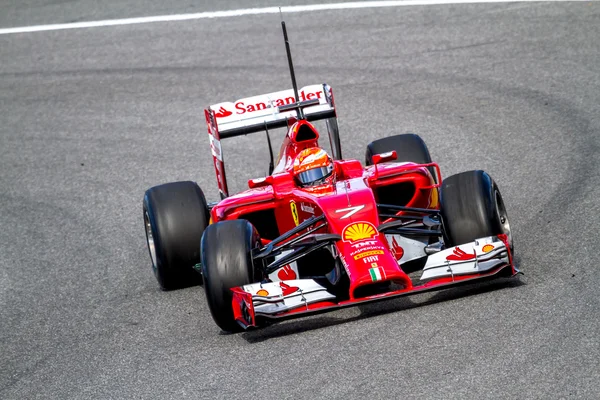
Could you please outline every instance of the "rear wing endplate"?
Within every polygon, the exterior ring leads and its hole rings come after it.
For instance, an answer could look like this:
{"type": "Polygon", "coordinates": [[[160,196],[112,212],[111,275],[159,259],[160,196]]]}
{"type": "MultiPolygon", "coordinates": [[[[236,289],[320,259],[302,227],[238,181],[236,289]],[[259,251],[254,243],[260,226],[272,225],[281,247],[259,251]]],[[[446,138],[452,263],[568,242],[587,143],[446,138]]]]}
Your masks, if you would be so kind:
{"type": "Polygon", "coordinates": [[[218,186],[221,198],[226,198],[228,194],[223,155],[220,140],[224,139],[287,126],[290,119],[296,120],[298,106],[302,106],[304,117],[309,121],[326,120],[327,127],[334,159],[341,159],[341,152],[335,105],[331,87],[326,84],[305,86],[299,90],[297,104],[293,89],[286,90],[240,99],[234,102],[224,102],[212,105],[205,110],[205,115],[218,186]]]}

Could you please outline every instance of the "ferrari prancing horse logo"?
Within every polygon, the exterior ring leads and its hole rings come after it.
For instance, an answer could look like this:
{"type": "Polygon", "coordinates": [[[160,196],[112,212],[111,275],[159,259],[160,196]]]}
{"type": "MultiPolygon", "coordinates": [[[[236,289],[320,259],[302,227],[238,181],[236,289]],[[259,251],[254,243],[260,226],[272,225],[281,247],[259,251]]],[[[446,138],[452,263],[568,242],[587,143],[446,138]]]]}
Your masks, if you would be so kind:
{"type": "Polygon", "coordinates": [[[290,205],[292,216],[296,226],[300,225],[299,224],[299,219],[297,207],[296,203],[293,200],[292,202],[291,200],[290,205]]]}

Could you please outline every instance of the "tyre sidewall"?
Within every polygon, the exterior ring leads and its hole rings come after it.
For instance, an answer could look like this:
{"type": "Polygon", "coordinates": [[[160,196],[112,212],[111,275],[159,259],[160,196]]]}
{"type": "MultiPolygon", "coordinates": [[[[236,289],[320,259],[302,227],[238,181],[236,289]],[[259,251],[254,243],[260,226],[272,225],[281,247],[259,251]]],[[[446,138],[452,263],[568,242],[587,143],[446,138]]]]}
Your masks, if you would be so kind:
{"type": "Polygon", "coordinates": [[[496,205],[496,192],[499,192],[497,186],[491,177],[483,171],[466,171],[443,180],[440,199],[444,238],[448,247],[467,243],[482,237],[493,236],[503,233],[496,205]]]}
{"type": "Polygon", "coordinates": [[[232,305],[232,293],[231,288],[241,286],[252,283],[260,279],[254,267],[252,259],[252,252],[260,245],[260,239],[256,230],[251,223],[245,220],[233,220],[219,222],[208,227],[202,237],[201,246],[202,271],[204,279],[204,289],[211,314],[216,324],[224,331],[233,332],[239,331],[241,328],[234,319],[232,305]]]}
{"type": "Polygon", "coordinates": [[[200,275],[193,270],[193,266],[200,261],[200,255],[199,240],[208,223],[208,209],[204,195],[198,185],[193,182],[174,182],[149,189],[144,196],[144,215],[147,211],[154,242],[156,257],[156,265],[153,265],[153,271],[162,289],[167,290],[184,287],[201,282],[200,275]]]}
{"type": "MultiPolygon", "coordinates": [[[[161,231],[158,227],[158,222],[156,219],[152,205],[152,203],[149,198],[150,193],[147,192],[144,198],[144,218],[146,218],[146,213],[147,213],[151,231],[153,237],[156,260],[152,260],[152,256],[150,248],[147,246],[152,261],[152,266],[153,272],[161,287],[164,287],[165,280],[163,271],[165,267],[163,260],[166,260],[166,250],[162,244],[162,240],[160,236],[161,231]]],[[[148,242],[148,236],[146,232],[146,238],[148,242]]]]}

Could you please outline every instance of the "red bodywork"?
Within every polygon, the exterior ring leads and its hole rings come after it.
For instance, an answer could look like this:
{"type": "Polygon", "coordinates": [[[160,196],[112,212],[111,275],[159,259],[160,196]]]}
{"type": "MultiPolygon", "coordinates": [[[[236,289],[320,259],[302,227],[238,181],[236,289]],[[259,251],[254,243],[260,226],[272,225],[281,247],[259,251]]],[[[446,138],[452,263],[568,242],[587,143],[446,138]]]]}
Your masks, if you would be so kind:
{"type": "MultiPolygon", "coordinates": [[[[384,235],[378,232],[377,227],[387,221],[379,216],[377,205],[378,188],[405,183],[414,186],[413,195],[402,206],[430,209],[438,209],[438,189],[441,175],[437,164],[391,163],[364,167],[357,160],[334,160],[336,179],[335,185],[306,189],[300,187],[295,183],[292,173],[293,160],[301,150],[311,147],[318,147],[319,135],[311,123],[304,120],[291,120],[272,175],[266,178],[249,180],[249,190],[224,199],[211,209],[212,222],[256,216],[265,211],[272,212],[278,236],[294,228],[308,218],[325,213],[327,224],[326,230],[318,233],[333,233],[343,236],[335,244],[350,282],[349,299],[342,301],[324,301],[284,312],[274,318],[292,317],[296,315],[352,305],[363,302],[439,288],[462,281],[494,275],[507,266],[486,273],[436,279],[415,287],[409,277],[398,265],[397,256],[403,250],[395,246],[390,247],[384,235]],[[356,288],[373,284],[372,269],[377,268],[381,281],[391,281],[397,284],[396,289],[390,292],[362,297],[356,297],[356,288]],[[436,171],[437,180],[430,175],[429,167],[436,171]]],[[[256,325],[251,295],[238,288],[231,288],[234,292],[233,303],[235,317],[244,326],[256,325]]],[[[215,147],[211,141],[220,190],[226,193],[226,189],[222,160],[215,156],[215,147]]],[[[218,132],[213,112],[208,110],[206,115],[209,128],[214,124],[213,134],[218,132]]],[[[271,240],[263,237],[263,246],[271,240]]],[[[511,261],[512,274],[516,273],[511,261]]]]}
{"type": "MultiPolygon", "coordinates": [[[[273,210],[279,234],[283,234],[297,226],[290,204],[295,203],[299,222],[313,216],[318,216],[325,212],[328,223],[328,232],[343,235],[345,228],[355,223],[362,223],[373,228],[374,235],[367,240],[361,239],[357,240],[345,239],[336,243],[347,273],[351,281],[350,297],[353,298],[354,289],[373,282],[368,272],[371,264],[364,262],[364,258],[354,259],[366,251],[380,251],[378,265],[383,268],[386,279],[398,282],[408,289],[412,287],[411,280],[400,268],[383,235],[377,232],[376,228],[381,223],[377,209],[374,188],[411,181],[415,186],[414,197],[405,205],[409,207],[426,208],[438,208],[437,191],[439,185],[435,184],[426,167],[412,163],[396,164],[382,164],[364,168],[358,160],[334,160],[336,184],[307,189],[298,187],[291,172],[292,162],[299,152],[310,147],[318,147],[318,134],[313,125],[306,121],[302,120],[292,123],[282,145],[275,173],[267,179],[249,180],[249,185],[253,188],[223,200],[211,210],[212,222],[238,218],[264,210],[273,210]],[[297,141],[297,135],[302,131],[309,140],[297,141]],[[314,214],[304,210],[313,208],[314,214]]],[[[427,164],[433,166],[438,169],[437,164],[427,164]]]]}

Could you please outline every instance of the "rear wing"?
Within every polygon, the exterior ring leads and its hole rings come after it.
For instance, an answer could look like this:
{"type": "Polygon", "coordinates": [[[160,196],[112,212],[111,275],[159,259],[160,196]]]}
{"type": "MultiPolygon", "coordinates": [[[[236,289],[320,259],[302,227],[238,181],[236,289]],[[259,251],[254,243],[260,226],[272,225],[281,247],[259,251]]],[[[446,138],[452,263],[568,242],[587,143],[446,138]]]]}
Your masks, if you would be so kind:
{"type": "Polygon", "coordinates": [[[308,121],[325,120],[327,127],[334,160],[342,158],[333,92],[330,86],[326,84],[305,86],[298,91],[298,103],[293,89],[286,90],[240,99],[234,102],[224,102],[212,105],[205,110],[210,145],[214,163],[218,187],[221,198],[226,198],[228,194],[223,155],[220,140],[224,139],[288,126],[288,120],[298,118],[298,109],[302,109],[304,116],[308,121]]]}

